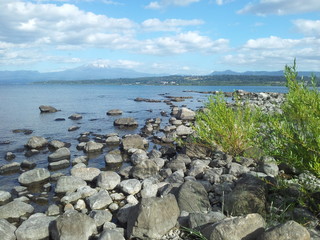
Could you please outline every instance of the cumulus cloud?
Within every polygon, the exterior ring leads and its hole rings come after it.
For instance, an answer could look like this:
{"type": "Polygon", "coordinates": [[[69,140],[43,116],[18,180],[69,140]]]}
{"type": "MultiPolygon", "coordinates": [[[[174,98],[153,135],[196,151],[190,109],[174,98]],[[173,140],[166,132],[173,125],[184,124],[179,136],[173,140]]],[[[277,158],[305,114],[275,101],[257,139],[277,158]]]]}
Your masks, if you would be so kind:
{"type": "Polygon", "coordinates": [[[197,19],[190,20],[176,19],[169,19],[162,21],[156,18],[152,18],[154,19],[148,19],[144,21],[143,21],[141,25],[144,30],[149,31],[180,31],[182,27],[192,26],[196,26],[205,23],[201,20],[197,19]]]}
{"type": "Polygon", "coordinates": [[[201,1],[199,0],[162,0],[160,1],[154,1],[149,3],[145,8],[150,9],[159,9],[171,6],[175,6],[182,7],[187,6],[193,3],[201,1]]]}
{"type": "Polygon", "coordinates": [[[305,1],[297,0],[261,0],[257,3],[250,3],[245,6],[245,7],[238,11],[238,13],[243,14],[251,13],[254,14],[263,16],[271,14],[280,15],[293,14],[320,11],[320,1],[318,0],[303,0],[305,1]]]}
{"type": "Polygon", "coordinates": [[[293,22],[298,32],[300,32],[308,36],[320,36],[320,20],[313,20],[300,19],[293,21],[293,22]]]}

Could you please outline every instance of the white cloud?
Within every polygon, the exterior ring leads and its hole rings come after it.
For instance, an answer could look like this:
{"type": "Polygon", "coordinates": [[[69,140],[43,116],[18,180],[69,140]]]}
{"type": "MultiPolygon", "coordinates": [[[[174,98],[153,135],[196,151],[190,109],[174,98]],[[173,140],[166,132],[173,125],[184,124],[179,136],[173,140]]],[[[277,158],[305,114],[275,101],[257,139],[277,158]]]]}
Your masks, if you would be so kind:
{"type": "Polygon", "coordinates": [[[245,6],[245,7],[238,11],[238,13],[243,14],[251,13],[254,14],[263,16],[271,14],[280,15],[293,14],[311,12],[315,12],[320,11],[320,1],[318,0],[302,0],[304,1],[298,0],[260,0],[259,3],[250,3],[245,6]]]}
{"type": "Polygon", "coordinates": [[[187,6],[193,3],[199,2],[201,0],[161,0],[159,1],[154,1],[149,3],[145,8],[150,9],[160,9],[171,6],[175,6],[182,7],[187,6]]]}
{"type": "Polygon", "coordinates": [[[234,1],[235,0],[216,0],[216,4],[218,5],[222,5],[227,4],[234,1]]]}
{"type": "Polygon", "coordinates": [[[115,68],[123,68],[132,69],[140,66],[144,64],[143,63],[135,61],[122,59],[115,60],[105,59],[100,59],[96,60],[89,63],[96,66],[104,67],[115,68]]]}
{"type": "Polygon", "coordinates": [[[196,19],[191,20],[175,19],[169,19],[162,21],[156,18],[152,18],[154,19],[148,19],[144,21],[143,21],[141,25],[144,30],[149,31],[180,31],[181,27],[194,26],[200,25],[204,23],[202,20],[196,19]]]}
{"type": "Polygon", "coordinates": [[[293,21],[293,22],[297,30],[302,33],[308,36],[320,36],[320,20],[313,20],[300,19],[293,21]]]}

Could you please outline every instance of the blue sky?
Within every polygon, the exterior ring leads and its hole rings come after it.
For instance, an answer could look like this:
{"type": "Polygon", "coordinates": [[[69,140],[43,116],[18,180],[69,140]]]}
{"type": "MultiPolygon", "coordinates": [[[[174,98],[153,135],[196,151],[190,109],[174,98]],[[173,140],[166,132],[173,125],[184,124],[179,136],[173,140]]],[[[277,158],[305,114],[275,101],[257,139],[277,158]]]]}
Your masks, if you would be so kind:
{"type": "Polygon", "coordinates": [[[129,68],[140,72],[164,74],[203,74],[230,69],[236,71],[246,71],[265,70],[269,71],[282,70],[285,64],[291,64],[296,57],[299,70],[320,71],[320,0],[254,0],[250,1],[238,0],[90,0],[0,0],[0,70],[36,70],[42,72],[63,70],[89,64],[106,67],[129,68]]]}

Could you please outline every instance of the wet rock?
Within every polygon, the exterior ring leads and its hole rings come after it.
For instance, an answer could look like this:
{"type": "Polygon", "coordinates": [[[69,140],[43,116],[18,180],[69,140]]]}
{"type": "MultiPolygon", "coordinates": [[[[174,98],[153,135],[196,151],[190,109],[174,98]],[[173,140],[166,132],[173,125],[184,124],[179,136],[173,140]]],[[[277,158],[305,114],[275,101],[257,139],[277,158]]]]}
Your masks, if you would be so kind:
{"type": "Polygon", "coordinates": [[[34,136],[30,138],[26,144],[26,148],[27,147],[31,149],[37,149],[45,147],[48,145],[48,141],[43,137],[39,136],[34,136]]]}
{"type": "Polygon", "coordinates": [[[64,142],[57,140],[53,140],[49,142],[48,146],[50,150],[53,149],[53,150],[57,150],[57,149],[65,147],[66,144],[64,142]]]}
{"type": "Polygon", "coordinates": [[[211,208],[207,192],[201,183],[193,181],[188,181],[184,183],[180,186],[180,187],[177,194],[177,200],[180,210],[181,211],[185,211],[190,213],[199,212],[206,212],[210,210],[211,208]]]}
{"type": "Polygon", "coordinates": [[[134,128],[138,127],[138,122],[133,118],[119,118],[121,119],[116,119],[114,122],[114,126],[123,127],[134,128]]]}
{"type": "Polygon", "coordinates": [[[120,139],[119,136],[111,136],[107,138],[105,142],[106,142],[107,145],[116,145],[120,143],[120,139]]]}
{"type": "Polygon", "coordinates": [[[0,189],[0,206],[7,204],[11,199],[11,195],[10,192],[5,191],[1,191],[0,189]]]}
{"type": "Polygon", "coordinates": [[[63,160],[52,162],[49,163],[48,168],[49,170],[53,171],[61,169],[68,168],[70,165],[70,161],[66,159],[63,160]]]}
{"type": "Polygon", "coordinates": [[[98,143],[93,141],[88,141],[90,142],[87,142],[84,148],[84,151],[88,153],[97,152],[103,151],[102,150],[104,146],[102,143],[98,143]]]}
{"type": "Polygon", "coordinates": [[[35,184],[44,182],[50,179],[50,173],[47,169],[43,168],[37,168],[25,172],[20,175],[18,179],[18,180],[21,185],[28,186],[35,184]]]}
{"type": "Polygon", "coordinates": [[[120,183],[121,179],[121,178],[116,172],[110,171],[102,171],[97,178],[97,186],[104,189],[108,190],[112,190],[120,183]]]}
{"type": "Polygon", "coordinates": [[[140,203],[133,208],[130,215],[129,220],[128,218],[127,233],[128,237],[132,238],[147,239],[160,239],[164,235],[172,228],[176,225],[177,221],[180,211],[176,200],[174,196],[170,194],[162,198],[143,198],[140,203]]]}
{"type": "Polygon", "coordinates": [[[72,160],[72,165],[77,165],[75,164],[82,163],[87,164],[88,161],[88,157],[86,156],[78,156],[80,157],[76,157],[76,158],[72,160]]]}
{"type": "Polygon", "coordinates": [[[123,111],[122,111],[119,109],[111,109],[113,110],[109,110],[106,114],[111,116],[122,115],[123,111]]]}
{"type": "Polygon", "coordinates": [[[20,163],[14,162],[12,163],[6,164],[1,166],[0,169],[0,174],[7,174],[17,172],[21,171],[20,170],[20,163]]]}
{"type": "Polygon", "coordinates": [[[139,192],[140,192],[142,186],[139,180],[135,179],[129,179],[127,180],[122,180],[124,181],[120,182],[119,187],[123,192],[129,195],[133,195],[139,192]]]}
{"type": "Polygon", "coordinates": [[[8,221],[4,219],[0,219],[0,235],[2,240],[16,240],[15,231],[16,231],[16,227],[8,222],[8,221]]]}
{"type": "Polygon", "coordinates": [[[132,148],[140,149],[144,150],[145,148],[144,140],[140,135],[134,134],[136,135],[128,135],[123,138],[122,142],[122,146],[124,150],[128,150],[132,148]]]}
{"type": "Polygon", "coordinates": [[[5,155],[5,160],[10,161],[12,160],[16,157],[14,153],[10,152],[7,152],[5,155]]]}
{"type": "Polygon", "coordinates": [[[134,101],[139,102],[144,102],[157,103],[161,102],[161,100],[151,99],[144,98],[138,97],[134,99],[134,101]]]}
{"type": "Polygon", "coordinates": [[[37,240],[48,239],[49,237],[49,224],[56,219],[54,218],[56,217],[50,217],[40,214],[38,217],[36,213],[36,216],[32,216],[21,224],[16,231],[17,240],[37,240]]]}
{"type": "Polygon", "coordinates": [[[240,240],[244,239],[249,240],[254,240],[261,235],[264,231],[266,224],[262,216],[258,214],[247,214],[249,215],[238,217],[232,218],[228,218],[222,221],[215,224],[211,224],[202,230],[201,231],[205,237],[209,240],[226,240],[224,239],[233,240],[240,240]]]}
{"type": "Polygon", "coordinates": [[[258,239],[259,240],[290,240],[294,239],[305,240],[310,240],[310,235],[307,229],[301,225],[294,221],[289,221],[285,223],[272,228],[263,233],[258,239]]]}
{"type": "Polygon", "coordinates": [[[97,228],[94,220],[85,214],[74,211],[68,211],[62,215],[57,218],[49,227],[50,235],[53,240],[63,240],[61,239],[68,240],[88,240],[93,234],[97,233],[97,228]]]}
{"type": "Polygon", "coordinates": [[[106,164],[115,164],[123,162],[123,159],[120,151],[118,150],[115,150],[111,151],[105,155],[105,160],[106,164]]]}
{"type": "Polygon", "coordinates": [[[81,127],[77,126],[72,126],[68,128],[69,133],[71,131],[75,131],[79,129],[81,127]]]}
{"type": "Polygon", "coordinates": [[[80,114],[75,114],[77,113],[70,115],[72,116],[67,117],[72,120],[78,120],[82,119],[82,115],[80,114]]]}
{"type": "Polygon", "coordinates": [[[57,118],[53,121],[65,121],[65,118],[57,118]]]}
{"type": "Polygon", "coordinates": [[[34,208],[31,205],[21,201],[16,200],[11,202],[10,202],[0,207],[0,219],[5,219],[9,221],[9,222],[13,221],[17,221],[20,217],[27,216],[33,213],[34,212],[34,208]]]}
{"type": "Polygon", "coordinates": [[[53,113],[58,111],[57,109],[51,106],[46,105],[42,105],[38,107],[40,108],[39,109],[41,113],[53,113]]]}
{"type": "Polygon", "coordinates": [[[57,149],[57,150],[48,156],[48,161],[51,162],[56,162],[61,160],[70,159],[71,153],[69,149],[65,147],[64,147],[57,149]]]}
{"type": "Polygon", "coordinates": [[[109,191],[104,190],[100,190],[99,192],[91,196],[86,199],[88,204],[92,210],[101,209],[105,208],[113,202],[108,192],[109,191]]]}
{"type": "Polygon", "coordinates": [[[11,131],[14,133],[22,133],[26,135],[29,135],[33,133],[33,130],[27,129],[15,129],[11,131]]]}
{"type": "Polygon", "coordinates": [[[81,187],[83,187],[87,185],[85,181],[82,179],[77,177],[71,176],[61,176],[58,180],[56,185],[55,192],[57,193],[61,193],[72,192],[81,187]]]}

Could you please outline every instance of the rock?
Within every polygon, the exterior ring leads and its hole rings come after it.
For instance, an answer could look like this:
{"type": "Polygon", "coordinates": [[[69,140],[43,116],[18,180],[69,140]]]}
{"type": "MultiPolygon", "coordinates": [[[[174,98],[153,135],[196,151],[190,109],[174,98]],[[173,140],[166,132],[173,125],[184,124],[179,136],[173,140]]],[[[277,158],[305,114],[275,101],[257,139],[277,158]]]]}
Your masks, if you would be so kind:
{"type": "Polygon", "coordinates": [[[20,167],[23,169],[28,169],[30,170],[36,167],[36,163],[32,162],[28,160],[23,160],[21,163],[20,167]]]}
{"type": "Polygon", "coordinates": [[[179,136],[184,136],[189,135],[193,133],[193,129],[191,127],[187,127],[183,125],[179,125],[181,126],[178,126],[176,130],[176,134],[179,136]]]}
{"type": "Polygon", "coordinates": [[[82,115],[78,114],[74,113],[76,114],[72,114],[71,116],[67,117],[72,120],[78,120],[82,119],[82,115]]]}
{"type": "Polygon", "coordinates": [[[114,126],[123,127],[130,127],[134,128],[138,127],[138,122],[133,118],[119,118],[121,119],[116,119],[114,122],[114,126]]]}
{"type": "Polygon", "coordinates": [[[48,169],[53,171],[56,170],[67,168],[70,166],[70,161],[66,159],[64,160],[62,160],[54,162],[50,162],[48,166],[48,169]]]}
{"type": "Polygon", "coordinates": [[[20,217],[27,216],[33,213],[34,209],[31,205],[21,201],[16,200],[11,202],[10,202],[0,207],[0,219],[5,219],[11,222],[11,221],[15,221],[19,219],[20,217]]]}
{"type": "Polygon", "coordinates": [[[250,171],[250,169],[238,163],[233,162],[229,164],[228,163],[229,173],[229,174],[233,175],[237,177],[241,176],[241,175],[250,171]]]}
{"type": "Polygon", "coordinates": [[[193,181],[187,181],[181,185],[177,193],[177,200],[180,210],[181,211],[185,211],[190,213],[201,212],[205,212],[209,211],[211,207],[208,196],[207,192],[201,183],[193,181]]]}
{"type": "Polygon", "coordinates": [[[112,229],[107,229],[103,231],[99,237],[98,240],[125,240],[124,236],[119,231],[112,229]]]}
{"type": "Polygon", "coordinates": [[[40,112],[43,113],[53,113],[58,111],[57,109],[51,106],[44,105],[40,105],[42,106],[39,106],[40,112]]]}
{"type": "Polygon", "coordinates": [[[185,153],[188,157],[193,158],[202,158],[211,157],[212,153],[216,150],[215,149],[207,147],[207,146],[195,143],[191,143],[187,142],[189,143],[185,145],[183,149],[183,153],[185,153]]]}
{"type": "Polygon", "coordinates": [[[191,162],[189,172],[188,170],[188,175],[197,178],[202,178],[205,172],[209,169],[208,164],[208,162],[203,160],[195,160],[191,162]]]}
{"type": "Polygon", "coordinates": [[[69,133],[71,131],[75,131],[79,129],[81,127],[77,126],[72,126],[68,128],[69,133]]]}
{"type": "Polygon", "coordinates": [[[116,149],[116,150],[111,151],[105,155],[105,160],[106,164],[115,164],[123,162],[123,160],[120,150],[116,149]]]}
{"type": "Polygon", "coordinates": [[[139,179],[144,179],[153,176],[157,174],[159,169],[158,168],[157,164],[152,160],[147,159],[140,162],[132,168],[131,172],[133,177],[139,179]]]}
{"type": "Polygon", "coordinates": [[[64,146],[67,145],[63,142],[58,140],[53,140],[49,142],[48,147],[53,149],[56,150],[60,148],[66,147],[64,146]]]}
{"type": "Polygon", "coordinates": [[[264,231],[266,224],[262,216],[258,214],[254,213],[255,214],[249,214],[245,216],[230,218],[225,219],[215,224],[212,224],[201,230],[202,234],[209,240],[244,240],[242,239],[249,240],[254,240],[258,238],[264,231]]]}
{"type": "Polygon", "coordinates": [[[116,172],[110,171],[102,171],[97,178],[97,186],[104,189],[108,190],[112,190],[120,183],[121,179],[121,178],[116,172]]]}
{"type": "Polygon", "coordinates": [[[49,206],[47,212],[45,213],[49,216],[56,216],[60,214],[60,210],[59,206],[55,205],[57,204],[53,204],[49,206]]]}
{"type": "Polygon", "coordinates": [[[295,239],[304,240],[310,240],[310,235],[307,229],[301,225],[294,221],[289,221],[287,222],[279,225],[268,230],[261,235],[258,239],[259,240],[291,240],[295,239]]]}
{"type": "Polygon", "coordinates": [[[7,152],[5,155],[5,160],[10,161],[12,160],[16,157],[14,153],[10,152],[7,152]]]}
{"type": "Polygon", "coordinates": [[[48,141],[43,137],[39,136],[34,136],[30,138],[26,144],[26,148],[27,147],[31,149],[37,149],[45,147],[48,145],[48,141]]]}
{"type": "Polygon", "coordinates": [[[179,109],[177,114],[176,117],[177,119],[184,120],[194,120],[195,118],[195,112],[187,108],[183,107],[184,108],[179,109]]]}
{"type": "Polygon", "coordinates": [[[96,225],[94,220],[85,214],[74,211],[68,211],[62,215],[57,218],[49,227],[50,235],[53,240],[88,240],[93,234],[97,233],[96,225]]]}
{"type": "Polygon", "coordinates": [[[125,205],[121,208],[119,210],[117,213],[117,218],[119,222],[123,224],[127,223],[127,222],[129,218],[130,215],[131,217],[131,211],[134,207],[136,205],[132,204],[129,204],[129,203],[125,205]]]}
{"type": "Polygon", "coordinates": [[[33,130],[27,129],[15,129],[11,131],[14,133],[22,133],[26,135],[29,135],[33,133],[33,130]]]}
{"type": "Polygon", "coordinates": [[[0,169],[0,174],[6,174],[10,173],[19,172],[20,170],[20,163],[14,162],[12,163],[6,164],[1,166],[0,169]]]}
{"type": "Polygon", "coordinates": [[[53,121],[65,121],[65,118],[57,118],[53,121]]]}
{"type": "Polygon", "coordinates": [[[77,177],[78,177],[86,181],[92,182],[94,180],[98,177],[101,171],[100,170],[100,169],[92,167],[87,167],[89,168],[73,168],[71,171],[71,175],[77,177]]]}
{"type": "Polygon", "coordinates": [[[8,222],[8,221],[4,219],[0,219],[0,232],[1,240],[16,240],[15,231],[16,231],[16,227],[8,222]]]}
{"type": "Polygon", "coordinates": [[[274,158],[270,157],[263,157],[262,160],[261,168],[260,170],[269,176],[274,177],[278,176],[279,172],[279,168],[277,164],[277,163],[274,158]]]}
{"type": "Polygon", "coordinates": [[[90,142],[87,142],[84,148],[84,151],[88,153],[96,152],[100,152],[104,146],[102,143],[97,143],[93,141],[88,141],[90,142]]]}
{"type": "Polygon", "coordinates": [[[129,238],[150,239],[160,239],[164,235],[172,228],[176,225],[180,212],[177,202],[175,198],[172,194],[170,194],[162,198],[143,198],[140,203],[133,208],[129,217],[127,227],[127,235],[129,238]]]}
{"type": "Polygon", "coordinates": [[[207,213],[190,213],[189,218],[189,226],[192,230],[193,229],[204,226],[208,224],[213,224],[219,222],[227,217],[222,213],[220,212],[209,212],[207,213]]]}
{"type": "Polygon", "coordinates": [[[129,195],[133,195],[139,192],[140,192],[141,188],[141,184],[139,180],[135,179],[129,179],[127,180],[123,180],[125,181],[120,182],[119,186],[121,190],[125,193],[129,195]]]}
{"type": "Polygon", "coordinates": [[[22,185],[26,186],[30,186],[34,184],[46,182],[50,177],[50,173],[47,169],[43,168],[37,168],[25,172],[20,175],[18,179],[19,183],[22,185]]]}
{"type": "Polygon", "coordinates": [[[110,222],[112,219],[112,215],[110,211],[108,210],[95,210],[90,212],[89,216],[94,219],[95,222],[97,227],[99,227],[103,225],[107,222],[110,222]]]}
{"type": "Polygon", "coordinates": [[[240,215],[252,213],[258,213],[265,217],[266,213],[266,187],[264,182],[258,178],[250,175],[249,175],[242,178],[237,182],[235,187],[232,192],[225,196],[225,211],[229,214],[236,215],[240,215]]]}
{"type": "Polygon", "coordinates": [[[124,137],[122,141],[122,146],[124,150],[128,150],[132,148],[140,149],[144,150],[145,149],[144,142],[143,138],[139,135],[135,134],[136,135],[128,135],[124,137]]]}
{"type": "Polygon", "coordinates": [[[119,109],[111,109],[113,110],[109,110],[106,114],[111,116],[122,115],[123,111],[122,111],[119,109]]]}
{"type": "Polygon", "coordinates": [[[11,199],[12,196],[11,196],[10,192],[5,191],[1,191],[0,189],[0,206],[7,204],[11,199]]]}
{"type": "Polygon", "coordinates": [[[53,217],[49,217],[44,215],[39,215],[41,216],[32,216],[21,224],[16,231],[17,240],[37,240],[48,239],[49,237],[49,224],[57,218],[53,217]]]}
{"type": "Polygon", "coordinates": [[[82,179],[77,177],[71,176],[61,176],[58,180],[56,185],[55,192],[57,193],[61,193],[72,192],[81,187],[83,187],[87,185],[85,181],[82,179]]]}
{"type": "Polygon", "coordinates": [[[119,136],[111,136],[106,139],[106,144],[109,145],[116,145],[120,143],[120,139],[119,136]]]}
{"type": "Polygon", "coordinates": [[[166,167],[171,169],[173,172],[178,170],[180,169],[184,171],[182,172],[186,172],[187,168],[186,167],[185,161],[184,163],[183,159],[178,158],[168,162],[166,165],[166,167]]]}
{"type": "Polygon", "coordinates": [[[113,202],[108,192],[109,191],[104,190],[100,190],[99,192],[91,196],[86,199],[88,204],[92,210],[102,209],[105,208],[113,202]]]}

